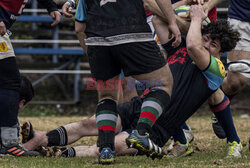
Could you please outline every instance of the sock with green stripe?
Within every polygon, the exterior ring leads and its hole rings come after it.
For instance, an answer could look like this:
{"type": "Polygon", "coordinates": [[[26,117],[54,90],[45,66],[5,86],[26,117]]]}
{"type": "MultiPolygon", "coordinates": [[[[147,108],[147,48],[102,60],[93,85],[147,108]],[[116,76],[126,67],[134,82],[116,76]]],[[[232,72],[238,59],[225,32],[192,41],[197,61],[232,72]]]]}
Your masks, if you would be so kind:
{"type": "Polygon", "coordinates": [[[113,150],[114,150],[114,140],[116,124],[118,115],[117,110],[117,106],[116,102],[110,99],[104,99],[98,103],[96,113],[96,121],[98,129],[98,135],[97,146],[101,148],[98,149],[102,150],[102,148],[109,147],[113,150]]]}
{"type": "Polygon", "coordinates": [[[170,102],[170,97],[167,92],[164,91],[160,89],[152,89],[145,97],[143,100],[142,106],[141,109],[141,113],[139,119],[137,123],[137,129],[139,134],[141,135],[145,135],[146,132],[150,133],[151,128],[169,104],[170,102]]]}

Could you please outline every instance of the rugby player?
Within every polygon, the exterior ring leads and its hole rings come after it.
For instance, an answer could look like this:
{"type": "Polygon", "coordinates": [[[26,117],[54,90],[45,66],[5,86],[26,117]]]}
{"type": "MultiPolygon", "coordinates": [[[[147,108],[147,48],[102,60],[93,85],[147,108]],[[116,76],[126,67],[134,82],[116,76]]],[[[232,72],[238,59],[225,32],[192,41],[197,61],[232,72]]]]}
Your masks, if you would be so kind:
{"type": "MultiPolygon", "coordinates": [[[[162,114],[152,128],[149,135],[150,139],[146,136],[140,136],[134,130],[127,140],[130,144],[131,135],[133,135],[133,140],[137,141],[140,137],[146,143],[154,141],[156,149],[151,151],[151,146],[146,146],[149,144],[142,144],[145,150],[150,152],[146,154],[153,154],[152,157],[161,157],[165,155],[161,148],[167,141],[172,134],[178,142],[188,148],[188,143],[186,139],[182,139],[181,132],[178,132],[181,124],[188,118],[209,98],[209,102],[211,107],[219,118],[225,125],[231,127],[232,116],[225,121],[223,117],[225,113],[232,113],[228,109],[230,105],[228,99],[219,88],[225,74],[225,70],[222,64],[218,59],[223,51],[229,51],[234,48],[239,37],[237,33],[225,22],[211,23],[202,30],[203,37],[201,33],[201,21],[205,14],[201,8],[195,8],[196,12],[195,16],[201,16],[190,23],[191,25],[187,39],[188,53],[185,40],[184,39],[178,48],[171,48],[172,40],[163,46],[168,52],[168,62],[173,75],[174,81],[173,96],[167,111],[162,114]],[[194,59],[195,64],[192,62],[193,54],[196,50],[190,43],[194,37],[190,37],[191,32],[196,40],[195,46],[203,49],[199,54],[198,60],[194,59]],[[230,38],[226,40],[222,39],[230,38]],[[205,61],[201,63],[200,61],[205,61]]],[[[95,124],[95,116],[88,119],[60,127],[47,133],[35,133],[33,139],[30,135],[30,124],[28,121],[23,128],[27,133],[24,137],[25,141],[30,140],[23,145],[28,149],[33,150],[41,145],[46,146],[64,146],[72,143],[84,136],[92,136],[97,135],[98,129],[95,124]]],[[[122,155],[127,154],[133,154],[137,151],[126,149],[125,140],[132,129],[136,128],[137,123],[140,116],[140,109],[143,105],[142,101],[148,98],[145,95],[142,99],[135,97],[129,102],[118,105],[118,119],[117,130],[122,130],[116,137],[115,149],[117,153],[122,155]]],[[[96,145],[91,146],[87,146],[64,148],[56,152],[67,157],[78,156],[98,156],[98,149],[96,145]]],[[[237,144],[229,147],[233,149],[228,152],[227,156],[235,156],[242,151],[240,141],[233,138],[238,137],[234,127],[233,128],[235,136],[230,133],[227,136],[230,143],[235,140],[237,144]]],[[[183,151],[185,155],[187,151],[183,151]]],[[[164,28],[166,34],[167,32],[164,28]]]]}
{"type": "MultiPolygon", "coordinates": [[[[19,71],[16,63],[15,54],[12,46],[10,40],[9,36],[11,35],[10,28],[17,18],[22,12],[24,7],[28,0],[13,0],[3,1],[1,0],[0,3],[0,120],[1,142],[1,152],[17,156],[36,155],[37,153],[25,150],[19,143],[17,134],[19,125],[18,124],[18,118],[17,120],[19,98],[20,80],[19,71]]],[[[51,25],[53,26],[57,24],[60,20],[60,14],[57,10],[56,4],[51,0],[37,0],[45,7],[46,7],[50,15],[54,21],[51,25]]]]}
{"type": "MultiPolygon", "coordinates": [[[[20,76],[20,94],[18,106],[18,112],[21,112],[26,104],[32,99],[34,95],[34,91],[31,83],[26,77],[22,76],[20,76]]],[[[21,151],[21,150],[17,148],[13,150],[10,152],[6,151],[6,147],[1,147],[1,143],[0,145],[0,156],[9,155],[20,156],[15,153],[17,153],[21,151]]],[[[25,156],[29,155],[34,156],[39,155],[39,153],[32,151],[28,151],[24,147],[22,151],[26,151],[24,153],[24,155],[19,155],[21,156],[25,156]]],[[[18,134],[19,134],[19,127],[17,133],[18,134]]],[[[16,135],[18,136],[20,135],[16,135]]],[[[0,138],[1,140],[1,136],[0,138]]],[[[19,126],[19,123],[18,124],[19,126]]]]}
{"type": "MultiPolygon", "coordinates": [[[[141,0],[130,1],[124,0],[115,1],[107,0],[87,0],[83,7],[87,14],[86,21],[86,26],[85,33],[87,37],[85,42],[88,47],[87,52],[91,69],[92,77],[97,80],[97,84],[99,99],[96,111],[96,119],[99,132],[97,144],[99,151],[98,161],[102,164],[115,162],[114,143],[114,138],[117,119],[117,106],[118,92],[115,88],[106,90],[100,89],[101,85],[107,86],[111,83],[114,83],[116,89],[117,85],[114,81],[119,80],[121,68],[126,76],[131,76],[139,80],[158,81],[162,81],[154,83],[151,92],[147,95],[151,102],[148,106],[150,107],[159,106],[159,103],[163,104],[156,115],[157,119],[170,102],[170,98],[172,89],[172,76],[168,66],[165,61],[157,45],[153,39],[150,28],[146,22],[145,11],[141,0]]],[[[176,24],[175,19],[170,0],[164,0],[165,7],[169,10],[165,14],[167,17],[166,21],[169,23],[169,28],[176,38],[172,46],[176,47],[181,43],[180,32],[176,24]]],[[[138,130],[143,135],[146,131],[152,127],[153,123],[147,123],[144,119],[139,119],[138,130]]],[[[147,112],[155,115],[152,110],[147,112]]],[[[67,3],[75,2],[71,0],[67,3]]]]}
{"type": "MultiPolygon", "coordinates": [[[[250,80],[250,23],[250,2],[246,0],[229,0],[228,16],[228,20],[233,27],[233,28],[238,30],[241,35],[240,41],[236,45],[235,49],[230,52],[228,52],[227,56],[228,72],[227,76],[223,82],[222,87],[223,92],[231,99],[243,89],[245,88],[250,80]]],[[[225,131],[220,124],[213,118],[213,125],[214,131],[217,136],[222,139],[226,138],[225,131]]]]}
{"type": "MultiPolygon", "coordinates": [[[[164,19],[164,15],[160,9],[155,1],[156,0],[143,0],[144,7],[146,11],[147,22],[150,26],[154,38],[163,52],[165,51],[161,45],[158,37],[155,31],[154,27],[152,23],[153,14],[158,16],[164,19]]],[[[204,9],[208,9],[209,13],[208,14],[210,21],[216,21],[217,19],[217,15],[216,6],[222,0],[217,0],[202,2],[203,1],[189,0],[171,0],[173,9],[183,5],[190,5],[194,3],[199,3],[204,6],[203,7],[204,9]]],[[[183,18],[176,15],[177,23],[179,27],[182,34],[187,34],[190,25],[189,21],[183,18]]],[[[186,136],[192,141],[194,137],[190,128],[185,122],[182,126],[183,131],[184,131],[186,136]]],[[[173,150],[172,149],[174,144],[174,140],[173,140],[167,149],[169,151],[173,150]]],[[[218,122],[215,116],[213,121],[217,121],[218,122]]],[[[213,122],[213,127],[214,129],[215,122],[213,122]]],[[[175,146],[177,146],[176,143],[175,146]]]]}
{"type": "Polygon", "coordinates": [[[227,57],[228,59],[228,63],[229,67],[228,68],[229,72],[222,85],[222,88],[225,93],[231,97],[238,93],[247,85],[250,80],[250,33],[249,35],[250,29],[250,2],[246,0],[238,0],[240,1],[233,0],[229,0],[228,20],[233,27],[233,28],[238,30],[239,31],[241,35],[241,39],[240,40],[233,51],[229,52],[227,57]]]}
{"type": "MultiPolygon", "coordinates": [[[[175,109],[173,112],[165,113],[156,122],[160,122],[159,124],[163,125],[166,131],[169,135],[165,134],[165,138],[168,139],[170,135],[174,135],[178,130],[183,122],[194,113],[196,108],[194,104],[199,103],[195,99],[189,96],[194,95],[204,102],[203,98],[206,97],[206,99],[214,92],[216,93],[211,97],[209,102],[212,109],[216,116],[222,120],[224,126],[227,130],[228,142],[230,149],[228,155],[231,156],[241,156],[241,150],[242,146],[234,128],[228,99],[221,90],[217,90],[222,82],[224,78],[212,79],[208,79],[209,76],[213,78],[222,72],[223,67],[218,59],[223,52],[231,50],[239,39],[239,34],[231,29],[229,30],[230,34],[224,33],[224,24],[229,28],[228,24],[219,22],[210,24],[201,31],[201,23],[206,16],[201,5],[197,6],[191,6],[190,14],[191,18],[191,25],[188,32],[186,45],[188,52],[184,52],[183,57],[178,57],[181,53],[181,51],[176,51],[176,55],[172,55],[175,53],[167,53],[172,56],[168,57],[168,63],[179,61],[183,65],[185,61],[186,55],[189,54],[191,59],[197,65],[190,64],[198,69],[199,67],[199,73],[204,75],[207,79],[206,80],[209,91],[204,88],[201,81],[191,78],[187,79],[188,74],[184,76],[185,73],[190,73],[190,69],[180,72],[176,69],[172,71],[174,78],[174,84],[184,87],[188,87],[189,80],[193,80],[192,86],[189,88],[193,92],[179,92],[174,88],[169,111],[171,111],[172,103],[179,104],[175,102],[181,100],[184,105],[183,100],[179,98],[184,96],[185,101],[190,101],[186,105],[177,107],[181,110],[175,109]],[[214,58],[218,64],[221,68],[218,72],[209,70],[213,63],[214,58]],[[225,45],[222,43],[229,43],[228,39],[232,33],[233,43],[225,45]],[[215,76],[210,74],[211,72],[217,74],[215,76]],[[217,25],[215,30],[212,25],[217,25]],[[197,82],[197,86],[193,83],[197,82]],[[187,110],[184,113],[183,109],[187,110]],[[192,103],[194,105],[190,107],[192,103]],[[175,95],[177,93],[180,95],[175,95]]],[[[128,145],[149,154],[156,153],[153,149],[154,148],[147,136],[139,136],[137,130],[134,130],[126,140],[128,145]]],[[[155,22],[154,26],[157,32],[162,36],[159,36],[161,44],[168,42],[167,26],[161,19],[157,20],[155,18],[155,22]]],[[[167,52],[168,50],[167,45],[162,45],[167,52]]],[[[196,77],[194,71],[191,76],[196,77]]],[[[186,140],[182,139],[184,143],[184,145],[186,140]]],[[[179,68],[185,68],[184,66],[179,68]]]]}

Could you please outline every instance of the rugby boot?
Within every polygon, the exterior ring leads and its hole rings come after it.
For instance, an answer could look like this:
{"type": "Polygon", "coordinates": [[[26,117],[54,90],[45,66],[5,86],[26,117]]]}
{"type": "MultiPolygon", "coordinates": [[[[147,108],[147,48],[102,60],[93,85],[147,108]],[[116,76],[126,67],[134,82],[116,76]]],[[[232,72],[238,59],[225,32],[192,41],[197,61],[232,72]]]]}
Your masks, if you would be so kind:
{"type": "Polygon", "coordinates": [[[39,152],[41,156],[48,157],[69,157],[64,155],[63,156],[63,151],[67,149],[68,148],[64,148],[54,147],[56,146],[52,147],[47,147],[41,146],[37,149],[35,150],[39,152]]]}
{"type": "Polygon", "coordinates": [[[188,156],[192,154],[194,152],[192,147],[188,144],[190,143],[184,144],[182,144],[178,141],[176,141],[173,146],[173,148],[167,155],[167,157],[173,158],[176,157],[188,156]]]}
{"type": "Polygon", "coordinates": [[[231,142],[228,142],[228,147],[227,154],[226,158],[230,158],[234,157],[236,158],[240,158],[242,154],[242,150],[243,148],[241,143],[238,143],[235,141],[231,142]]]}
{"type": "Polygon", "coordinates": [[[138,131],[137,130],[133,130],[131,134],[130,134],[128,138],[126,138],[126,143],[129,148],[134,148],[141,152],[142,153],[152,158],[153,159],[157,158],[160,159],[163,157],[166,157],[166,155],[162,148],[157,145],[149,138],[149,134],[147,132],[145,136],[139,135],[138,131]]]}
{"type": "MultiPolygon", "coordinates": [[[[190,127],[188,126],[189,129],[183,129],[183,131],[187,141],[190,143],[194,140],[194,136],[190,127]]],[[[167,148],[167,152],[170,152],[173,148],[174,143],[175,145],[175,140],[174,142],[173,138],[171,138],[172,140],[170,144],[167,148]]]]}
{"type": "Polygon", "coordinates": [[[105,147],[107,148],[102,148],[102,150],[100,152],[98,156],[98,160],[99,164],[111,164],[115,162],[115,152],[110,149],[112,148],[108,147],[105,147]]]}
{"type": "Polygon", "coordinates": [[[219,122],[214,114],[213,114],[211,118],[212,120],[212,126],[213,130],[217,137],[221,139],[225,139],[226,138],[226,134],[223,128],[219,122]]]}
{"type": "Polygon", "coordinates": [[[186,140],[190,143],[194,140],[194,136],[190,127],[188,126],[189,129],[183,129],[184,135],[185,133],[186,140]]]}
{"type": "Polygon", "coordinates": [[[171,142],[167,148],[167,152],[170,152],[173,148],[173,144],[174,146],[175,142],[171,136],[171,140],[170,138],[171,142]]]}
{"type": "Polygon", "coordinates": [[[21,127],[22,142],[23,144],[27,142],[34,137],[34,131],[32,125],[30,121],[28,121],[24,123],[21,127]]]}
{"type": "Polygon", "coordinates": [[[10,156],[8,155],[15,156],[38,156],[40,155],[39,152],[34,151],[30,151],[26,149],[19,143],[11,145],[7,147],[6,147],[2,145],[0,152],[0,156],[10,156]]]}

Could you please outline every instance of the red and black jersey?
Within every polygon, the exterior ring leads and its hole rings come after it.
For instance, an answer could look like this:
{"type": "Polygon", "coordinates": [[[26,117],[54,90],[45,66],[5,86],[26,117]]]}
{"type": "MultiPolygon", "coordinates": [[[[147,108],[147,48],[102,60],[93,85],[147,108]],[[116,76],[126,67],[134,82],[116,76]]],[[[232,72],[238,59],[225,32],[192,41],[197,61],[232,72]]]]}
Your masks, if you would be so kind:
{"type": "MultiPolygon", "coordinates": [[[[0,0],[0,21],[2,21],[4,22],[7,29],[9,29],[11,26],[15,21],[20,14],[22,14],[22,12],[25,6],[28,1],[29,0],[0,0]]],[[[57,10],[56,4],[52,1],[54,0],[39,0],[37,1],[46,8],[47,8],[48,12],[55,11],[57,10]]]]}

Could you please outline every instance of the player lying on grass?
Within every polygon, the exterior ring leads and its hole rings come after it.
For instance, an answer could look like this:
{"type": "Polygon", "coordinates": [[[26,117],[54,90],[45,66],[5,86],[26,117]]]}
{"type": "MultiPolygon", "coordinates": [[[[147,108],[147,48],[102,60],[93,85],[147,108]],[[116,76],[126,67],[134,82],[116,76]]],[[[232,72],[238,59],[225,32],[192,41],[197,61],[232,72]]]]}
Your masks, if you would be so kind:
{"type": "MultiPolygon", "coordinates": [[[[209,98],[209,102],[214,111],[224,125],[231,127],[232,118],[223,118],[225,113],[232,113],[229,109],[230,104],[228,99],[219,88],[223,80],[225,73],[223,65],[218,58],[220,57],[222,52],[232,50],[239,38],[237,32],[231,29],[227,22],[212,23],[207,26],[201,31],[201,22],[205,14],[200,6],[196,6],[193,10],[196,18],[192,18],[191,26],[187,38],[187,45],[184,38],[181,45],[175,49],[171,47],[173,40],[163,45],[168,53],[168,63],[173,74],[174,82],[173,95],[170,106],[167,111],[161,112],[163,113],[153,126],[154,116],[145,113],[140,116],[140,109],[143,99],[147,101],[147,94],[143,98],[135,97],[129,102],[118,105],[119,116],[117,130],[123,130],[116,135],[115,142],[115,149],[118,155],[133,154],[137,151],[129,148],[128,150],[125,144],[125,139],[128,138],[127,143],[138,149],[141,152],[152,156],[160,158],[166,154],[160,149],[168,140],[171,135],[173,135],[178,144],[185,146],[184,155],[189,153],[188,142],[182,137],[183,132],[179,130],[181,125],[209,98]],[[148,129],[149,135],[139,135],[137,131],[133,130],[129,137],[127,136],[140,120],[147,120],[153,127],[148,129]]],[[[23,145],[28,149],[35,149],[39,146],[64,146],[72,143],[84,136],[92,136],[97,135],[97,129],[94,116],[88,119],[74,123],[69,124],[60,127],[47,133],[43,132],[36,132],[33,137],[30,133],[30,124],[26,122],[24,130],[24,140],[30,140],[23,145]]],[[[83,146],[64,148],[59,151],[64,156],[98,156],[98,150],[95,144],[92,146],[83,146]]],[[[231,132],[227,134],[229,143],[235,138],[237,144],[232,147],[234,153],[228,153],[229,156],[235,156],[235,153],[241,153],[241,146],[234,126],[231,132]]],[[[145,105],[143,108],[146,109],[145,105]]]]}

